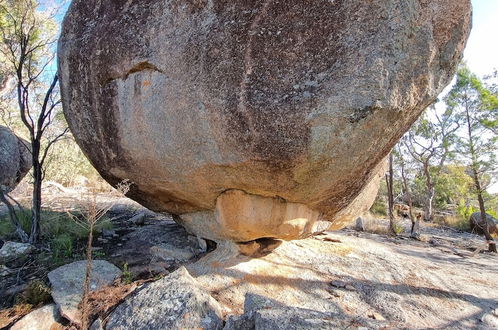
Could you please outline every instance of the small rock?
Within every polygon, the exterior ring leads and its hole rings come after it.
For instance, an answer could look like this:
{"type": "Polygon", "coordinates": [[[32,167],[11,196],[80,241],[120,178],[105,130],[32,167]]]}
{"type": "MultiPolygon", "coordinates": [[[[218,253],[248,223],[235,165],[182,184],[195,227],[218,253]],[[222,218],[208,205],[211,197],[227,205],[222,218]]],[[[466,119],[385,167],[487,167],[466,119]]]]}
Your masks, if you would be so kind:
{"type": "Polygon", "coordinates": [[[151,246],[150,251],[151,255],[155,257],[166,261],[173,260],[184,261],[188,261],[196,255],[189,249],[183,249],[177,248],[166,244],[159,246],[151,246]]]}
{"type": "Polygon", "coordinates": [[[9,268],[8,267],[4,265],[0,265],[0,277],[4,277],[9,275],[13,273],[14,271],[9,268]]]}
{"type": "Polygon", "coordinates": [[[55,304],[50,304],[35,310],[30,313],[14,324],[11,328],[11,330],[45,330],[62,329],[62,326],[59,322],[61,318],[59,313],[55,304]]]}
{"type": "Polygon", "coordinates": [[[108,239],[100,238],[100,236],[97,240],[102,243],[108,243],[108,239]]]}
{"type": "Polygon", "coordinates": [[[223,325],[221,305],[206,292],[199,287],[196,280],[192,278],[185,268],[181,268],[167,276],[140,289],[134,294],[126,298],[124,302],[115,309],[109,317],[106,327],[108,329],[198,329],[221,329],[223,325]]]}
{"type": "Polygon", "coordinates": [[[346,288],[346,284],[347,285],[345,282],[338,280],[334,280],[330,282],[330,285],[337,288],[346,288]]]}
{"type": "Polygon", "coordinates": [[[139,226],[144,225],[146,216],[146,213],[142,211],[134,216],[128,221],[132,222],[135,225],[139,226]]]}
{"type": "MultiPolygon", "coordinates": [[[[54,270],[49,273],[48,277],[52,286],[52,296],[59,309],[62,316],[77,324],[80,324],[81,315],[78,306],[81,301],[84,281],[86,270],[86,261],[79,261],[65,265],[54,270]]],[[[110,284],[121,275],[121,271],[117,267],[106,261],[102,260],[94,260],[93,264],[91,282],[90,286],[92,291],[110,284]]]]}
{"type": "Polygon", "coordinates": [[[116,231],[115,230],[107,229],[103,229],[102,232],[102,237],[105,238],[110,238],[115,236],[116,235],[116,231]]]}
{"type": "Polygon", "coordinates": [[[358,217],[356,220],[355,226],[355,230],[360,231],[365,231],[365,223],[363,218],[362,217],[358,217]]]}
{"type": "Polygon", "coordinates": [[[353,286],[351,285],[347,285],[346,284],[345,289],[352,291],[354,291],[357,289],[353,286]]]}
{"type": "Polygon", "coordinates": [[[481,322],[482,322],[488,327],[491,329],[498,329],[498,316],[495,315],[494,312],[489,312],[491,313],[485,313],[481,318],[481,322]]]}
{"type": "Polygon", "coordinates": [[[373,312],[368,315],[368,317],[369,317],[376,320],[383,321],[386,319],[381,315],[379,313],[373,312]]]}
{"type": "Polygon", "coordinates": [[[21,257],[28,254],[33,251],[34,247],[27,243],[23,243],[6,241],[0,250],[0,265],[10,261],[21,257]]]}

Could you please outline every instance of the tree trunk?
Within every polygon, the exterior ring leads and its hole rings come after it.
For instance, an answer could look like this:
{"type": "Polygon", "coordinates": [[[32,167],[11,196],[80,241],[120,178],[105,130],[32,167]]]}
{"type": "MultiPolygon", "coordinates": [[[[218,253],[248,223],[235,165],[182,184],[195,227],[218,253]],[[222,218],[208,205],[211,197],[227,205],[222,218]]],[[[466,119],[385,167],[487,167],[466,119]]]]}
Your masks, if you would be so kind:
{"type": "Polygon", "coordinates": [[[476,187],[477,194],[480,212],[481,220],[482,225],[483,223],[483,232],[488,244],[488,251],[497,253],[496,243],[493,238],[489,232],[489,228],[487,220],[485,207],[480,182],[475,169],[473,169],[475,187],[476,187]]]}
{"type": "Polygon", "coordinates": [[[394,206],[393,182],[393,156],[392,151],[389,157],[389,172],[386,176],[386,181],[388,193],[388,213],[390,222],[389,223],[389,231],[391,235],[397,235],[396,230],[396,226],[394,214],[393,210],[394,206]]]}
{"type": "Polygon", "coordinates": [[[424,163],[424,174],[426,177],[426,182],[427,194],[424,209],[424,220],[427,221],[432,221],[433,217],[433,201],[435,193],[435,190],[431,175],[429,169],[429,165],[428,163],[424,163]]]}
{"type": "Polygon", "coordinates": [[[405,192],[409,208],[409,216],[412,226],[411,225],[410,237],[414,238],[418,238],[419,236],[419,218],[415,219],[414,215],[413,214],[413,204],[411,196],[411,194],[408,183],[405,173],[404,160],[401,152],[400,151],[401,169],[401,174],[403,183],[403,187],[405,192]]]}
{"type": "Polygon", "coordinates": [[[34,181],[33,184],[32,207],[32,219],[30,239],[31,244],[37,243],[40,236],[41,207],[42,201],[41,197],[42,181],[42,168],[39,159],[40,145],[39,141],[34,141],[32,145],[33,169],[33,177],[34,181]]]}

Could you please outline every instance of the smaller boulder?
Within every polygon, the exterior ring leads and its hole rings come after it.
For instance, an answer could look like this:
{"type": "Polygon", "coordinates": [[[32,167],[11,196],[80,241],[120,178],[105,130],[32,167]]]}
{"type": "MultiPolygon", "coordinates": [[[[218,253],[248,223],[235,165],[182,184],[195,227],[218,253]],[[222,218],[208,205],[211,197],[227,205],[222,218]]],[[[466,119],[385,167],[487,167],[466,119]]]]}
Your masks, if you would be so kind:
{"type": "Polygon", "coordinates": [[[30,145],[27,141],[16,136],[11,130],[4,126],[0,126],[0,188],[5,192],[9,192],[13,190],[30,170],[32,166],[32,160],[31,156],[30,145]]]}
{"type": "MultiPolygon", "coordinates": [[[[59,309],[61,315],[76,324],[80,324],[81,320],[81,314],[78,307],[83,297],[83,289],[86,272],[86,261],[78,261],[60,267],[50,272],[48,277],[52,287],[52,296],[59,309]]],[[[121,270],[109,262],[102,260],[93,260],[92,273],[90,285],[90,290],[93,291],[113,283],[115,279],[121,276],[121,270]]]]}
{"type": "Polygon", "coordinates": [[[63,326],[59,322],[61,318],[59,313],[55,304],[50,304],[35,310],[30,313],[14,324],[10,329],[13,330],[46,330],[63,329],[63,326]]]}
{"type": "Polygon", "coordinates": [[[223,325],[221,306],[208,293],[201,289],[185,268],[183,266],[169,275],[140,289],[118,306],[110,316],[105,329],[221,329],[223,325]]]}
{"type": "MultiPolygon", "coordinates": [[[[471,215],[469,219],[470,227],[471,231],[480,235],[484,234],[483,228],[484,230],[484,224],[481,218],[481,214],[480,212],[476,212],[471,215]]],[[[488,228],[488,230],[491,235],[497,235],[498,233],[498,220],[493,217],[489,214],[486,213],[486,220],[488,228]]]]}
{"type": "Polygon", "coordinates": [[[4,264],[11,261],[19,258],[28,254],[33,251],[34,247],[27,243],[25,243],[6,241],[0,249],[0,264],[4,264]]]}

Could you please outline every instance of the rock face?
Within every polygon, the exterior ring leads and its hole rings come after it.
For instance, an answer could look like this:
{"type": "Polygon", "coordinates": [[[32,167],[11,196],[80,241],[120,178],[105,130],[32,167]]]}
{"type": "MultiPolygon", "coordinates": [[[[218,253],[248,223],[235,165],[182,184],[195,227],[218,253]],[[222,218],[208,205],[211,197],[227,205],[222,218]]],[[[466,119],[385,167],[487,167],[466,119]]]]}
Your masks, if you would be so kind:
{"type": "Polygon", "coordinates": [[[63,329],[63,325],[59,323],[60,319],[60,316],[57,309],[55,304],[50,304],[35,310],[24,317],[19,321],[14,324],[10,329],[13,330],[48,330],[63,329]]]}
{"type": "Polygon", "coordinates": [[[125,302],[118,306],[110,316],[105,329],[221,329],[223,325],[221,306],[206,292],[199,288],[195,280],[183,266],[166,277],[148,285],[130,297],[126,298],[125,302]]]}
{"type": "Polygon", "coordinates": [[[7,192],[13,190],[29,171],[32,165],[31,155],[28,148],[29,144],[27,141],[16,136],[11,130],[4,126],[0,126],[0,187],[7,192]]]}
{"type": "MultiPolygon", "coordinates": [[[[471,215],[469,219],[470,227],[471,231],[478,234],[484,234],[483,230],[484,226],[484,224],[481,218],[481,214],[480,212],[476,212],[471,215]]],[[[498,220],[493,217],[489,214],[486,214],[486,220],[488,228],[488,230],[490,234],[498,234],[498,220]]]]}
{"type": "Polygon", "coordinates": [[[34,247],[28,243],[24,243],[8,241],[1,246],[0,251],[0,264],[4,264],[18,258],[20,258],[28,254],[33,251],[34,247]]]}
{"type": "Polygon", "coordinates": [[[342,228],[372,204],[383,170],[383,160],[397,140],[449,82],[460,59],[470,28],[471,0],[405,0],[337,1],[321,0],[312,2],[259,0],[222,2],[218,0],[184,1],[116,1],[74,0],[64,21],[59,47],[59,68],[64,111],[73,134],[84,151],[105,179],[114,185],[126,178],[133,183],[129,196],[152,210],[181,215],[181,222],[197,235],[213,239],[249,240],[259,237],[301,238],[311,232],[316,219],[330,220],[333,228],[342,228]],[[230,209],[223,208],[226,199],[234,201],[230,209]]]}
{"type": "MultiPolygon", "coordinates": [[[[48,275],[52,288],[52,296],[59,309],[61,315],[76,324],[80,324],[81,320],[81,313],[77,308],[82,299],[83,293],[84,280],[86,272],[86,261],[78,261],[63,266],[51,271],[48,275]]],[[[115,279],[121,275],[121,271],[117,267],[106,261],[102,260],[94,260],[90,285],[90,290],[94,291],[112,283],[115,279]]]]}

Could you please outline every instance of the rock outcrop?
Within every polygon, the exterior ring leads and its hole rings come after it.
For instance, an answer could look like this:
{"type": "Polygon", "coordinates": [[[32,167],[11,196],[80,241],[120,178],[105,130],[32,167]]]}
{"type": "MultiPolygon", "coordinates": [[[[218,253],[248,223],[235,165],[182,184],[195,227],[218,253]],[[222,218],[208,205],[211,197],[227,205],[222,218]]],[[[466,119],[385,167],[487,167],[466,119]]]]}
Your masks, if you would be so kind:
{"type": "Polygon", "coordinates": [[[206,292],[201,289],[183,266],[182,267],[169,275],[140,289],[115,309],[109,317],[106,329],[212,329],[223,329],[222,307],[206,292]]]}
{"type": "Polygon", "coordinates": [[[13,325],[10,329],[13,330],[49,330],[64,329],[63,325],[59,322],[61,319],[59,313],[55,304],[50,304],[43,307],[37,309],[27,315],[13,325]]]}
{"type": "MultiPolygon", "coordinates": [[[[484,223],[481,218],[481,213],[479,212],[475,212],[470,216],[469,221],[471,231],[478,234],[483,235],[484,233],[483,228],[484,230],[484,223]]],[[[486,213],[486,223],[489,233],[493,235],[494,234],[498,234],[498,220],[489,214],[486,213]]]]}
{"type": "MultiPolygon", "coordinates": [[[[81,324],[81,311],[77,308],[83,297],[83,289],[86,270],[86,261],[78,261],[60,267],[50,272],[48,276],[52,289],[52,297],[58,308],[61,315],[65,318],[76,324],[81,324]]],[[[121,275],[121,270],[109,262],[102,260],[94,260],[92,263],[92,271],[90,285],[90,291],[96,290],[111,284],[121,275]]]]}
{"type": "Polygon", "coordinates": [[[17,185],[24,177],[28,173],[32,166],[32,160],[28,142],[16,136],[11,130],[4,126],[0,126],[0,186],[5,192],[9,192],[14,189],[17,185]]]}
{"type": "Polygon", "coordinates": [[[107,181],[114,185],[125,179],[133,183],[129,196],[152,210],[180,215],[179,221],[197,235],[218,240],[248,241],[260,237],[301,238],[311,233],[317,220],[330,220],[332,229],[343,227],[369,207],[373,201],[384,170],[382,161],[400,137],[449,82],[461,57],[470,30],[471,0],[402,0],[342,1],[319,0],[314,2],[257,0],[221,2],[217,0],[188,1],[116,1],[74,0],[64,21],[58,54],[64,112],[75,138],[93,164],[107,181]]]}

